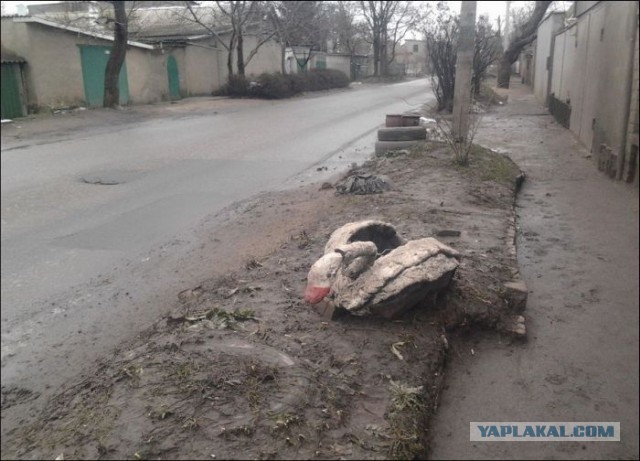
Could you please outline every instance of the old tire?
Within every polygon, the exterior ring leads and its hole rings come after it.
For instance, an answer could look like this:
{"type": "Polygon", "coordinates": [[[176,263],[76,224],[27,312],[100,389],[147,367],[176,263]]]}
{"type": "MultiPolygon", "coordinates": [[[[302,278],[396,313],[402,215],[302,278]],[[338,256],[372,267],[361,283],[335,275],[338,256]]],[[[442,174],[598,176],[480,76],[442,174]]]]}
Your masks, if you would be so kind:
{"type": "Polygon", "coordinates": [[[375,143],[375,155],[382,155],[390,151],[397,150],[408,149],[423,142],[422,140],[415,140],[411,141],[379,141],[375,143]]]}
{"type": "Polygon", "coordinates": [[[419,126],[412,126],[410,127],[394,127],[380,128],[378,131],[378,141],[409,141],[422,140],[426,139],[426,128],[419,126]]]}

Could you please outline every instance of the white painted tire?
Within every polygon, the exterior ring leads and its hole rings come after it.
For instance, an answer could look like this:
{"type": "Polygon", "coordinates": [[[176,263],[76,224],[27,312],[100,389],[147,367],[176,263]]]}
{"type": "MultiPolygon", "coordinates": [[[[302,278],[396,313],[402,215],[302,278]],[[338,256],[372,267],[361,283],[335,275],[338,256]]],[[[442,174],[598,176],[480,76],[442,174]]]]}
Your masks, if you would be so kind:
{"type": "Polygon", "coordinates": [[[410,127],[394,127],[380,128],[378,131],[378,141],[407,141],[422,140],[426,139],[426,131],[425,127],[417,126],[410,127]]]}
{"type": "Polygon", "coordinates": [[[422,144],[425,140],[415,140],[411,141],[379,141],[375,143],[375,155],[381,155],[389,151],[396,150],[408,149],[416,145],[422,144]]]}

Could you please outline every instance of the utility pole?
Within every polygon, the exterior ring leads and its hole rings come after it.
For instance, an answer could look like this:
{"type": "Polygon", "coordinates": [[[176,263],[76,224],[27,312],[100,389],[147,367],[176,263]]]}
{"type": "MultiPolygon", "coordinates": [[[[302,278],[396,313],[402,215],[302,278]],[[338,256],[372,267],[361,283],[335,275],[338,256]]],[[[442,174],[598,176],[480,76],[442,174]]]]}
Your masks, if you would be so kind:
{"type": "Polygon", "coordinates": [[[468,136],[469,126],[469,112],[471,97],[471,82],[474,50],[475,34],[476,1],[463,1],[461,6],[460,25],[460,33],[457,53],[454,94],[453,117],[453,133],[454,139],[459,142],[465,142],[468,136]]]}
{"type": "Polygon", "coordinates": [[[505,27],[502,44],[503,44],[503,51],[506,51],[508,47],[509,43],[510,27],[510,20],[511,22],[510,13],[510,7],[511,1],[506,1],[505,27]]]}

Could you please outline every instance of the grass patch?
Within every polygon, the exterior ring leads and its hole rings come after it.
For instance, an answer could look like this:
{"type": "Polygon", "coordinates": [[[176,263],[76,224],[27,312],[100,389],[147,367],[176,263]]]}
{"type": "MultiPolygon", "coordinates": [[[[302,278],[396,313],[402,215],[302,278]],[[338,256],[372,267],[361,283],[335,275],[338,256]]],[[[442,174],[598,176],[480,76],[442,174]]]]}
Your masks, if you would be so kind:
{"type": "Polygon", "coordinates": [[[389,424],[388,438],[390,439],[389,454],[390,459],[414,459],[424,453],[424,447],[421,441],[421,435],[419,429],[419,420],[424,410],[424,405],[422,401],[423,386],[413,387],[403,383],[390,380],[389,389],[391,396],[391,401],[387,412],[389,424]]]}
{"type": "Polygon", "coordinates": [[[77,444],[79,440],[85,441],[90,440],[95,441],[98,446],[102,446],[113,429],[116,421],[121,412],[119,408],[108,404],[111,396],[110,390],[105,389],[92,395],[81,398],[71,409],[69,413],[64,415],[64,419],[54,422],[37,422],[25,428],[23,435],[24,445],[42,448],[46,450],[59,450],[61,446],[73,444],[77,446],[77,450],[73,454],[73,458],[83,458],[82,449],[83,444],[77,444]],[[47,425],[54,426],[48,431],[44,432],[47,425]]]}
{"type": "Polygon", "coordinates": [[[475,169],[480,177],[482,181],[491,181],[509,185],[513,184],[520,171],[516,164],[506,155],[497,153],[478,145],[474,145],[472,149],[471,162],[470,166],[475,169]]]}
{"type": "Polygon", "coordinates": [[[419,410],[422,406],[420,402],[420,396],[423,389],[423,386],[414,387],[410,387],[402,383],[399,383],[391,380],[389,388],[392,396],[392,406],[391,413],[397,413],[406,410],[419,410]]]}
{"type": "Polygon", "coordinates": [[[501,105],[506,103],[508,99],[507,96],[498,93],[494,89],[495,79],[490,83],[482,83],[480,87],[480,94],[475,96],[475,99],[479,102],[489,105],[501,105]]]}
{"type": "Polygon", "coordinates": [[[239,328],[238,322],[242,322],[250,320],[257,320],[254,310],[248,309],[237,309],[233,311],[228,311],[218,308],[214,308],[207,313],[206,317],[210,320],[220,329],[230,329],[235,330],[239,328]]]}
{"type": "Polygon", "coordinates": [[[475,144],[471,147],[469,158],[469,163],[466,165],[460,165],[454,162],[453,167],[462,174],[471,175],[476,177],[483,181],[489,181],[510,186],[515,185],[516,179],[521,172],[518,166],[506,155],[498,153],[479,145],[475,144]]]}

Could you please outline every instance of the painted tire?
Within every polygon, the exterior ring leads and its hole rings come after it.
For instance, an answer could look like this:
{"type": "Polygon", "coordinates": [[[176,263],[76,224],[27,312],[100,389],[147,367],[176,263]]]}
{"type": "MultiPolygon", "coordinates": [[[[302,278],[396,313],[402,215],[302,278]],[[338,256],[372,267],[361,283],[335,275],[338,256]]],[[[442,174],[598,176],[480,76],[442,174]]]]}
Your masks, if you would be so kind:
{"type": "Polygon", "coordinates": [[[424,127],[416,126],[414,127],[392,127],[382,128],[378,130],[378,141],[407,141],[422,140],[426,139],[426,130],[424,127]]]}
{"type": "Polygon", "coordinates": [[[392,150],[396,150],[407,149],[411,147],[422,143],[422,140],[413,140],[411,141],[379,141],[375,143],[375,155],[381,155],[392,150]]]}

